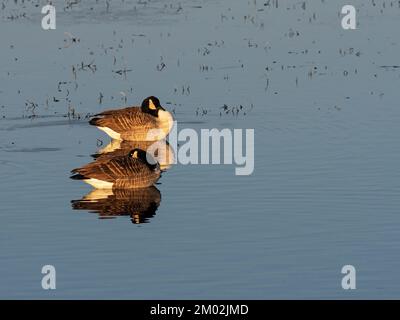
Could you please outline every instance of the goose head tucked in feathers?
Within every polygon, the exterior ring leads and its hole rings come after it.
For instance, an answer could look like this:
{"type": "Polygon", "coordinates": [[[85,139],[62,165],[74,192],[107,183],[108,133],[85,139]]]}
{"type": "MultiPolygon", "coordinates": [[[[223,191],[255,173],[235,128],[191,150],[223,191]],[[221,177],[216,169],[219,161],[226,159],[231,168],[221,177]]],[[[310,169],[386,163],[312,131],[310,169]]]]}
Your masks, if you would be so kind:
{"type": "Polygon", "coordinates": [[[151,169],[153,170],[157,168],[158,166],[158,162],[154,159],[152,155],[141,149],[137,148],[136,148],[129,152],[129,157],[133,157],[132,158],[141,160],[144,163],[151,169]]]}

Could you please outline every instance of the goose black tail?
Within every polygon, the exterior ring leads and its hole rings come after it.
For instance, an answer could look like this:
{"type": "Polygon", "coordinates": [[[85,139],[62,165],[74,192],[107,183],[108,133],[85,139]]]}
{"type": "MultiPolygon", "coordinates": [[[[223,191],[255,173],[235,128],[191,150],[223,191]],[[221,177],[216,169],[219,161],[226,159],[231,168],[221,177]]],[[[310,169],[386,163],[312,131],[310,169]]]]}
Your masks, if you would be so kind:
{"type": "Polygon", "coordinates": [[[70,178],[74,180],[83,180],[87,178],[83,175],[81,174],[74,174],[76,175],[72,175],[70,178]]]}
{"type": "Polygon", "coordinates": [[[92,118],[89,122],[90,125],[93,125],[97,126],[98,125],[98,121],[102,118],[92,118]]]}

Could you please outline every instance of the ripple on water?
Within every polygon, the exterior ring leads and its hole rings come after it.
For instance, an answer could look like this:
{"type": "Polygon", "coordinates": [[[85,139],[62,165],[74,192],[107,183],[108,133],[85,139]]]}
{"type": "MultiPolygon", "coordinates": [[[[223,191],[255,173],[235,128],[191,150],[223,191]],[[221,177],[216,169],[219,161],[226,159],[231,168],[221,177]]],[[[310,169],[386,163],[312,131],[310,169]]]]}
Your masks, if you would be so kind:
{"type": "Polygon", "coordinates": [[[46,121],[38,122],[32,122],[28,124],[19,124],[13,125],[3,129],[0,129],[1,130],[11,131],[21,129],[26,129],[42,127],[60,126],[64,126],[73,124],[75,125],[79,124],[82,125],[86,125],[88,124],[87,120],[73,120],[67,119],[69,120],[50,121],[44,122],[46,121]]]}
{"type": "Polygon", "coordinates": [[[42,147],[38,147],[36,148],[29,148],[11,149],[5,149],[4,152],[15,152],[30,153],[47,152],[58,151],[63,149],[59,148],[54,148],[42,147]]]}
{"type": "Polygon", "coordinates": [[[12,161],[8,160],[0,159],[0,165],[2,169],[1,171],[0,169],[0,178],[2,182],[3,185],[7,182],[15,179],[16,176],[20,176],[26,174],[26,169],[24,166],[12,161]]]}

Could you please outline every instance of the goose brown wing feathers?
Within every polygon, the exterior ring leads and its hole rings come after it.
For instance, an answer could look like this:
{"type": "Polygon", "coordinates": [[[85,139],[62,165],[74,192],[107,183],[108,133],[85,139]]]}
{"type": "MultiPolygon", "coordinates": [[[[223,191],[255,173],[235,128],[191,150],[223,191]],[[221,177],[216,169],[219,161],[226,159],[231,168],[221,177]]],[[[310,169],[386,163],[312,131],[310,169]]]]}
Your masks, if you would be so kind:
{"type": "Polygon", "coordinates": [[[149,114],[142,112],[140,108],[136,107],[132,107],[119,110],[112,110],[103,112],[99,114],[97,118],[93,118],[89,123],[100,127],[105,127],[109,128],[118,133],[135,130],[135,128],[142,130],[152,128],[156,126],[157,122],[156,118],[149,114]]]}
{"type": "Polygon", "coordinates": [[[81,168],[75,169],[71,172],[76,173],[81,175],[86,178],[92,178],[108,182],[112,182],[123,179],[141,179],[142,177],[146,178],[146,177],[154,174],[150,168],[144,163],[140,160],[129,157],[123,156],[125,157],[119,157],[102,161],[96,161],[89,164],[81,168]]]}

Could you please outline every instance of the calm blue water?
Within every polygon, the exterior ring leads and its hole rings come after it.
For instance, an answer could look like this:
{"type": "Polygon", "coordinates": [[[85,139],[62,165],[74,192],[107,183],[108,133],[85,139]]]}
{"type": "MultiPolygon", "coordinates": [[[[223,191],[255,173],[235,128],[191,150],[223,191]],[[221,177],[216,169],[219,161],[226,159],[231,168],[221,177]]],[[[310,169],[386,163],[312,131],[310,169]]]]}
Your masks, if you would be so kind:
{"type": "Polygon", "coordinates": [[[1,10],[0,119],[0,298],[132,298],[136,299],[239,298],[398,298],[400,291],[400,211],[400,147],[399,68],[398,16],[400,9],[396,1],[352,1],[358,10],[358,30],[346,31],[341,28],[339,12],[345,1],[307,1],[304,10],[301,2],[280,0],[277,8],[272,1],[185,1],[149,1],[145,4],[128,0],[112,2],[107,11],[105,2],[90,1],[66,9],[64,1],[56,1],[57,30],[42,31],[40,9],[35,2],[4,1],[6,7],[1,10]],[[234,176],[234,165],[175,165],[163,175],[157,188],[162,196],[156,213],[143,224],[132,224],[129,215],[103,220],[95,213],[72,209],[71,200],[79,200],[91,191],[90,186],[69,179],[69,170],[90,162],[98,144],[108,144],[108,138],[84,119],[86,114],[130,104],[137,104],[148,95],[157,95],[168,110],[174,111],[179,128],[255,128],[255,170],[251,176],[234,176]],[[47,264],[55,265],[57,273],[57,290],[46,291],[41,288],[41,267],[47,264]],[[341,267],[348,263],[357,269],[357,290],[345,291],[341,288],[341,267]],[[219,114],[224,103],[230,107],[243,105],[245,111],[236,116],[219,114]],[[67,32],[80,41],[71,43],[67,32]],[[25,13],[27,17],[8,19],[25,13]]]}

